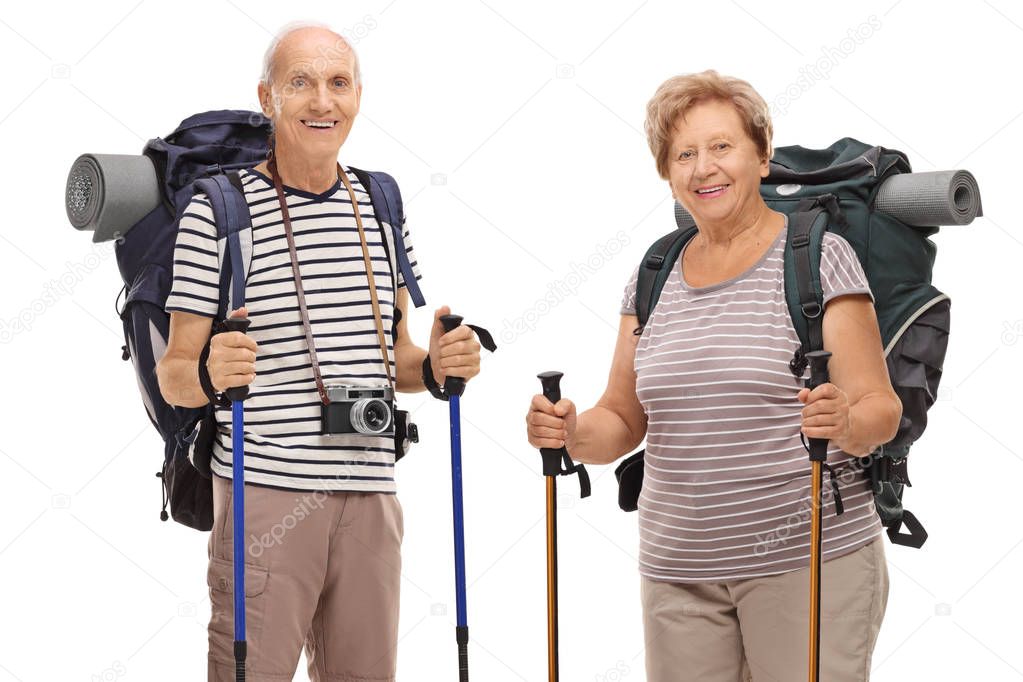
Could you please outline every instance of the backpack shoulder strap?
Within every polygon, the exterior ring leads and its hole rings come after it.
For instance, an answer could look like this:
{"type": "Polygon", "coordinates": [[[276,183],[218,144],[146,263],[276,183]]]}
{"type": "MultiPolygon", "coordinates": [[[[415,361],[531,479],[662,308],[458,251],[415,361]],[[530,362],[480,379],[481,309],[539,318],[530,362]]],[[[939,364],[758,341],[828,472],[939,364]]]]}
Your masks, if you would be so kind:
{"type": "Polygon", "coordinates": [[[686,229],[677,229],[661,237],[648,248],[638,272],[636,298],[636,312],[639,325],[633,333],[637,335],[641,334],[649,317],[659,298],[665,283],[678,257],[686,243],[696,234],[698,227],[692,226],[686,229]]]}
{"type": "Polygon", "coordinates": [[[224,320],[230,311],[245,305],[245,285],[252,257],[251,217],[239,176],[235,171],[226,175],[218,174],[194,181],[193,188],[195,193],[205,193],[211,204],[218,235],[218,257],[220,261],[220,301],[217,320],[224,320]]]}
{"type": "Polygon", "coordinates": [[[784,255],[784,273],[786,297],[791,319],[801,343],[789,365],[794,376],[801,377],[807,364],[806,353],[823,349],[823,293],[820,278],[820,266],[823,238],[829,223],[830,213],[813,198],[801,202],[793,212],[788,215],[789,223],[784,255]]]}
{"type": "MultiPolygon", "coordinates": [[[[349,167],[369,194],[377,221],[383,228],[383,223],[389,225],[392,232],[395,249],[395,259],[413,303],[417,307],[425,306],[425,300],[413,272],[406,250],[403,233],[405,219],[400,191],[396,182],[389,174],[381,172],[371,172],[349,167]]],[[[385,238],[384,243],[386,249],[387,242],[385,238]]]]}

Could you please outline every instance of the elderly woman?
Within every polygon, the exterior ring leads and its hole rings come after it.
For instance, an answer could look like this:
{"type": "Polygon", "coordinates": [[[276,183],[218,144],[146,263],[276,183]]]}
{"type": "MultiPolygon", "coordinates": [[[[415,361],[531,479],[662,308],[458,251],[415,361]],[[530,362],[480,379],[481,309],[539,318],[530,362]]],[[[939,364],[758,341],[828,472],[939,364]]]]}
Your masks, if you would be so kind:
{"type": "MultiPolygon", "coordinates": [[[[577,415],[574,403],[566,398],[553,405],[541,395],[534,396],[526,418],[529,441],[534,447],[565,447],[577,462],[609,464],[647,439],[644,482],[639,502],[640,566],[648,680],[715,682],[801,680],[807,675],[811,467],[800,436],[830,439],[828,462],[838,469],[895,437],[902,407],[890,384],[868,283],[851,245],[833,232],[824,236],[821,270],[824,299],[823,336],[832,382],[810,391],[787,368],[792,349],[800,345],[785,301],[783,269],[787,216],[768,207],[758,191],[772,155],[772,128],[766,103],[747,82],[708,71],[665,81],[648,105],[646,132],[659,174],[669,183],[674,197],[693,215],[699,231],[684,248],[641,335],[636,335],[636,272],[626,286],[618,337],[606,390],[595,406],[577,415]]],[[[822,542],[821,680],[868,680],[873,648],[887,603],[888,579],[880,522],[862,476],[841,476],[845,513],[836,517],[830,504],[825,509],[822,542]]]]}

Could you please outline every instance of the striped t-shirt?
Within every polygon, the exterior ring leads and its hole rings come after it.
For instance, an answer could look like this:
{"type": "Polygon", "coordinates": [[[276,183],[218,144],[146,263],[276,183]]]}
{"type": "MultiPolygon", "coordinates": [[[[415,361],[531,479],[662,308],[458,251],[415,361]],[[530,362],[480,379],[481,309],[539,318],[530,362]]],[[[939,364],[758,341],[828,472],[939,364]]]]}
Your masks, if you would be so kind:
{"type": "MultiPolygon", "coordinates": [[[[270,177],[252,169],[239,172],[252,220],[252,258],[246,286],[246,306],[251,323],[247,332],[257,343],[256,376],[245,404],[245,483],[300,490],[395,492],[393,437],[356,434],[325,436],[320,434],[321,407],[299,309],[280,205],[270,177]]],[[[326,385],[386,386],[387,379],[373,313],[363,256],[350,197],[340,178],[321,195],[284,186],[309,317],[322,378],[326,385]]],[[[182,216],[175,249],[172,290],[164,309],[216,317],[219,298],[216,229],[210,204],[204,194],[196,194],[182,216]]],[[[389,228],[380,229],[369,196],[352,172],[345,169],[356,195],[373,269],[392,376],[396,376],[391,331],[395,298],[391,272],[395,272],[399,288],[405,281],[396,266],[393,236],[389,228]]],[[[231,408],[216,408],[218,428],[210,464],[215,475],[231,478],[231,408]]],[[[406,226],[404,233],[405,246],[417,281],[421,276],[406,226]]]]}
{"type": "MultiPolygon", "coordinates": [[[[652,580],[689,583],[734,580],[787,572],[809,566],[811,462],[800,438],[802,404],[796,397],[810,371],[797,380],[787,366],[799,341],[791,320],[784,292],[783,262],[788,220],[757,263],[734,278],[707,287],[690,287],[681,276],[681,254],[639,339],[635,357],[637,395],[648,418],[643,486],[639,501],[640,572],[652,580]]],[[[828,560],[856,550],[874,539],[881,527],[868,486],[858,469],[838,470],[856,459],[833,446],[828,449],[828,462],[835,467],[846,512],[836,518],[829,477],[825,471],[821,559],[828,560]]],[[[829,232],[824,235],[821,275],[825,304],[838,295],[872,293],[857,257],[846,239],[829,232]]],[[[625,289],[621,313],[634,316],[638,267],[625,289]]]]}

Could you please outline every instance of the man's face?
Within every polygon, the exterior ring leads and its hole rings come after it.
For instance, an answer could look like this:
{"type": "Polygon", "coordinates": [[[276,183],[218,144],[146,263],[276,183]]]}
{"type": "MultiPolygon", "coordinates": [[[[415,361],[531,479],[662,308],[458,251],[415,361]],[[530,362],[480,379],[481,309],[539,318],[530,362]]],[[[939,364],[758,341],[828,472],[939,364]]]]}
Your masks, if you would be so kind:
{"type": "Polygon", "coordinates": [[[277,47],[270,91],[261,82],[258,90],[263,113],[273,120],[277,149],[284,154],[298,154],[313,158],[324,157],[335,158],[348,135],[359,109],[361,86],[354,86],[354,57],[347,44],[338,36],[321,28],[307,28],[290,33],[277,47]]]}

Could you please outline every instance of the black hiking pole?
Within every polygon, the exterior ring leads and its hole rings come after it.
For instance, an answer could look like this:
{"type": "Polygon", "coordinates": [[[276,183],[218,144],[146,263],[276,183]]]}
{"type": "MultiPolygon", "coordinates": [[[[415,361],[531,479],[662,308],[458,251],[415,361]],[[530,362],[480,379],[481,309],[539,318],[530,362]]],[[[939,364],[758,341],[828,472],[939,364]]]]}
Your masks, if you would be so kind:
{"type": "MultiPolygon", "coordinates": [[[[548,682],[559,682],[558,607],[557,530],[557,495],[556,476],[578,473],[582,498],[588,497],[591,491],[589,478],[584,465],[573,463],[565,447],[563,447],[558,449],[541,448],[543,474],[546,480],[546,500],[547,522],[546,527],[547,569],[548,660],[548,682]],[[564,461],[565,468],[561,468],[564,461]]],[[[561,399],[560,382],[563,372],[549,371],[537,375],[541,382],[544,396],[554,405],[561,399]]]]}
{"type": "MultiPolygon", "coordinates": [[[[809,682],[818,682],[820,671],[820,626],[821,586],[820,582],[821,564],[822,505],[821,496],[823,478],[822,465],[826,466],[828,439],[810,438],[808,448],[812,471],[811,490],[811,540],[809,638],[809,682]]],[[[829,381],[828,362],[832,354],[827,351],[820,350],[806,353],[810,368],[810,376],[805,383],[805,387],[811,390],[829,381]]],[[[832,477],[832,485],[837,485],[832,477]]]]}
{"type": "MultiPolygon", "coordinates": [[[[245,682],[245,663],[247,651],[246,636],[244,533],[244,401],[248,394],[249,386],[227,388],[225,394],[232,402],[232,475],[233,497],[233,557],[234,579],[234,652],[236,668],[236,682],[245,682]]],[[[225,331],[237,331],[245,333],[251,322],[246,318],[229,318],[223,322],[225,331]]]]}

